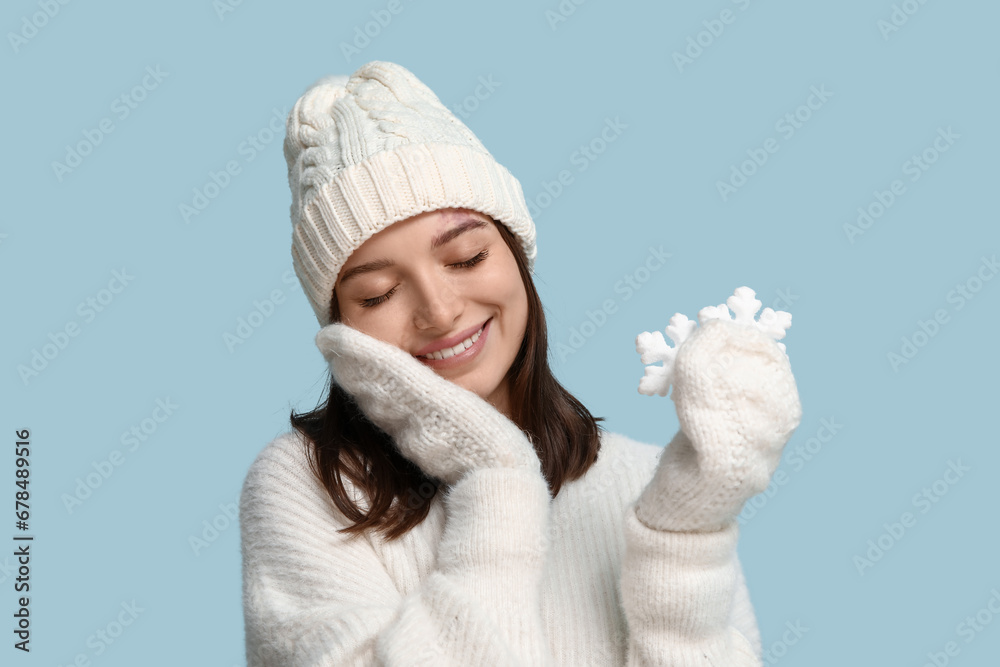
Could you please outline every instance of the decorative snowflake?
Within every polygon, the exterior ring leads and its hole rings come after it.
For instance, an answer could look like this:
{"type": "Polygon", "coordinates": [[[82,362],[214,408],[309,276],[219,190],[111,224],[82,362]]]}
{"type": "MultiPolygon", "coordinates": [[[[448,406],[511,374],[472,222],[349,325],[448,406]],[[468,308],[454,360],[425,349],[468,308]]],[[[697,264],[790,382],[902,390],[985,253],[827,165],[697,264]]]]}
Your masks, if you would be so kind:
{"type": "MultiPolygon", "coordinates": [[[[674,362],[678,349],[694,332],[696,324],[680,312],[671,317],[665,332],[675,344],[670,348],[661,332],[641,332],[636,339],[636,351],[640,354],[643,365],[662,362],[662,366],[646,365],[638,390],[640,394],[666,396],[673,382],[674,362]]],[[[698,321],[703,326],[711,320],[724,319],[755,328],[776,341],[784,337],[791,324],[791,314],[784,311],[775,311],[769,307],[762,311],[759,320],[753,319],[763,303],[756,299],[754,289],[744,286],[736,289],[723,305],[703,307],[698,313],[698,321]],[[736,317],[731,317],[730,308],[736,317]]],[[[777,344],[784,353],[787,347],[782,343],[777,344]]]]}

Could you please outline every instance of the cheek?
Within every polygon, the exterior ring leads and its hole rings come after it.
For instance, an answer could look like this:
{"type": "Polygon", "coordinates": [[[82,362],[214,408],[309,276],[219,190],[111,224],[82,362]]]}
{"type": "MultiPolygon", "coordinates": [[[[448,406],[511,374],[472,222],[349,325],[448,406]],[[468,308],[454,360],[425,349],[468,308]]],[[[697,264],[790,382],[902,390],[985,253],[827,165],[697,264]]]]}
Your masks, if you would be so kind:
{"type": "Polygon", "coordinates": [[[349,308],[350,313],[342,311],[342,323],[377,339],[405,349],[403,341],[399,339],[401,330],[403,332],[402,321],[399,316],[388,313],[368,313],[366,309],[354,308],[349,308]]]}
{"type": "Polygon", "coordinates": [[[493,300],[509,309],[524,308],[526,303],[526,296],[515,259],[509,253],[499,261],[495,262],[488,279],[483,281],[483,285],[489,292],[493,300]]]}

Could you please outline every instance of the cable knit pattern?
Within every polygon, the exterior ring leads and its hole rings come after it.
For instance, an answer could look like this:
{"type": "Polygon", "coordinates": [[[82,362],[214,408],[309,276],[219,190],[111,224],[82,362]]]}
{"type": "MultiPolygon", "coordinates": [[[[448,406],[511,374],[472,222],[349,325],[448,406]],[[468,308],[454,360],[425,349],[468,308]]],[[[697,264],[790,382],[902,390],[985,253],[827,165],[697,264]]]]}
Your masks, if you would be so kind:
{"type": "Polygon", "coordinates": [[[288,116],[283,147],[291,194],[292,264],[321,326],[331,323],[329,307],[336,278],[350,254],[381,229],[424,212],[448,208],[465,208],[479,211],[506,225],[519,239],[532,270],[537,253],[536,232],[519,181],[492,157],[477,137],[410,71],[394,62],[373,61],[363,65],[350,76],[327,76],[320,79],[297,100],[288,116]]]}
{"type": "Polygon", "coordinates": [[[638,514],[645,524],[664,531],[717,531],[736,519],[746,500],[765,490],[779,462],[783,448],[800,422],[802,411],[797,389],[787,356],[771,338],[754,328],[726,320],[712,320],[696,331],[677,351],[673,397],[681,428],[667,449],[664,462],[638,505],[638,514]]]}
{"type": "Polygon", "coordinates": [[[753,609],[735,550],[735,528],[715,533],[672,533],[651,529],[635,519],[634,503],[654,474],[664,449],[604,431],[599,459],[582,478],[567,483],[551,502],[541,477],[515,468],[474,471],[432,499],[428,517],[399,540],[389,543],[372,533],[350,539],[336,530],[347,523],[308,468],[304,441],[295,431],[276,438],[258,456],[247,473],[240,504],[246,646],[249,667],[400,665],[572,665],[760,665],[760,638],[753,609]],[[717,660],[721,654],[740,656],[734,663],[717,660]]]}

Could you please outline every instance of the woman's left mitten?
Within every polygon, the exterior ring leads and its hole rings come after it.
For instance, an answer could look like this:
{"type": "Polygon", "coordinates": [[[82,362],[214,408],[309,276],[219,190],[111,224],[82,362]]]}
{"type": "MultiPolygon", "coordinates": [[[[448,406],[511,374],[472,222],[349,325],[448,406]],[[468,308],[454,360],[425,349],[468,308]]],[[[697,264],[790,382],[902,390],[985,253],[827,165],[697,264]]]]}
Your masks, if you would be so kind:
{"type": "Polygon", "coordinates": [[[727,319],[711,319],[687,338],[677,350],[673,366],[672,393],[681,429],[662,455],[654,478],[644,491],[637,508],[640,520],[654,528],[677,531],[715,531],[734,520],[747,500],[765,489],[780,461],[783,449],[801,420],[802,411],[796,384],[785,352],[776,341],[757,328],[727,319]]]}

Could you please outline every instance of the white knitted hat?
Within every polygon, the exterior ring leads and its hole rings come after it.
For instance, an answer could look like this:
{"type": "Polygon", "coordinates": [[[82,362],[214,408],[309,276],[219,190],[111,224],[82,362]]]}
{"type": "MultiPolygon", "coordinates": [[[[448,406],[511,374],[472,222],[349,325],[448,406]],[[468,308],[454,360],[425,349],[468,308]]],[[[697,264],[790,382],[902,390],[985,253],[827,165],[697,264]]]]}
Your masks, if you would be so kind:
{"type": "Polygon", "coordinates": [[[301,96],[288,116],[284,146],[291,195],[292,247],[293,267],[322,327],[331,322],[330,306],[336,277],[352,252],[377,232],[391,224],[424,212],[445,208],[465,208],[481,212],[506,225],[520,240],[532,270],[536,254],[535,227],[528,211],[519,181],[492,157],[474,134],[440,102],[434,93],[402,65],[375,60],[362,66],[350,76],[330,76],[320,79],[301,96]]]}

